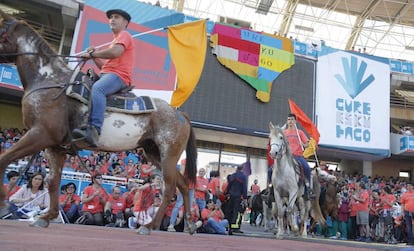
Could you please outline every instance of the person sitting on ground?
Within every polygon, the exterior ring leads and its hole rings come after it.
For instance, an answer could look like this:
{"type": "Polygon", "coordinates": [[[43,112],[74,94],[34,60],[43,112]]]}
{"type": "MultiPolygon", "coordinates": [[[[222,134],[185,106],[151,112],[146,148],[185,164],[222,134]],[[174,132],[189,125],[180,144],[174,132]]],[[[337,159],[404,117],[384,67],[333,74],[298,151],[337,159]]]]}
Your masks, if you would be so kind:
{"type": "Polygon", "coordinates": [[[16,193],[19,189],[20,188],[17,183],[19,178],[19,173],[15,171],[9,171],[7,174],[7,176],[8,184],[4,184],[3,187],[4,192],[5,190],[6,196],[6,200],[8,201],[10,197],[11,196],[16,193]]]}
{"type": "Polygon", "coordinates": [[[30,177],[28,183],[24,185],[14,194],[9,198],[10,206],[10,211],[13,212],[13,215],[19,218],[29,218],[28,213],[31,212],[43,210],[49,207],[50,201],[48,190],[44,186],[44,178],[41,172],[37,172],[30,177]]]}
{"type": "Polygon", "coordinates": [[[220,207],[215,204],[213,200],[209,199],[207,202],[207,207],[202,210],[201,215],[202,220],[203,218],[204,224],[204,229],[205,229],[207,233],[216,234],[221,234],[225,235],[226,233],[226,227],[228,227],[229,223],[227,219],[224,219],[224,214],[220,207]]]}
{"type": "Polygon", "coordinates": [[[92,177],[92,184],[88,186],[84,189],[82,194],[81,201],[83,205],[82,208],[82,216],[78,219],[77,223],[82,224],[104,226],[104,207],[108,197],[108,194],[102,186],[102,177],[100,174],[96,174],[96,175],[92,177]]]}
{"type": "Polygon", "coordinates": [[[62,209],[70,223],[74,223],[80,216],[80,203],[81,199],[79,195],[76,194],[76,187],[75,183],[71,182],[64,186],[64,193],[61,194],[59,198],[59,205],[62,209]]]}
{"type": "Polygon", "coordinates": [[[109,196],[105,206],[105,217],[108,224],[106,226],[120,227],[124,227],[126,221],[125,220],[126,201],[124,197],[120,196],[122,195],[121,189],[119,186],[115,186],[112,188],[112,192],[109,196]]]}

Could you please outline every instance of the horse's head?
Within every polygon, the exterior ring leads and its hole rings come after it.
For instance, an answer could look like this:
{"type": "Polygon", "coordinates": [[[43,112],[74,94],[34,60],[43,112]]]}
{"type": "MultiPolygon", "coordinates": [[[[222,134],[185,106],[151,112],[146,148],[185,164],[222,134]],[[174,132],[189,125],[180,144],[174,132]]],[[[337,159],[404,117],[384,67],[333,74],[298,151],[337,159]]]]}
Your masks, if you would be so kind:
{"type": "Polygon", "coordinates": [[[287,149],[287,144],[283,130],[283,129],[278,126],[274,126],[270,121],[269,126],[269,131],[270,129],[269,138],[270,149],[269,153],[271,157],[271,158],[275,159],[279,153],[280,155],[286,147],[287,149]]]}
{"type": "Polygon", "coordinates": [[[333,183],[333,184],[337,182],[337,180],[336,176],[329,174],[327,171],[323,170],[318,170],[318,174],[319,178],[327,182],[333,183]]]}
{"type": "Polygon", "coordinates": [[[0,9],[0,63],[6,63],[13,62],[18,49],[17,46],[16,42],[14,41],[15,37],[15,33],[14,31],[16,26],[19,22],[15,19],[9,15],[4,12],[0,9]]]}

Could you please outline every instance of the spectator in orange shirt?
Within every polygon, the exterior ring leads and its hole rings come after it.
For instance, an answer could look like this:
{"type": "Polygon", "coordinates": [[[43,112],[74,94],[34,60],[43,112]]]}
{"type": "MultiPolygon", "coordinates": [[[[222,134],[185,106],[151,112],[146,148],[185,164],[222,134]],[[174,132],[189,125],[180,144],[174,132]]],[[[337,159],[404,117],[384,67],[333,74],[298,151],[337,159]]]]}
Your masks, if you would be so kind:
{"type": "Polygon", "coordinates": [[[135,218],[135,222],[139,225],[145,225],[151,222],[153,217],[154,217],[157,210],[153,205],[155,201],[155,197],[158,196],[159,198],[159,185],[155,177],[152,177],[149,182],[140,186],[137,191],[134,198],[134,207],[133,211],[135,218]]]}
{"type": "Polygon", "coordinates": [[[71,183],[66,184],[64,189],[64,193],[60,195],[59,200],[59,205],[63,210],[66,216],[70,223],[74,223],[80,216],[80,204],[81,198],[76,193],[76,186],[73,182],[69,182],[71,183]]]}
{"type": "Polygon", "coordinates": [[[411,182],[407,182],[407,191],[402,195],[401,200],[400,199],[401,205],[402,215],[404,215],[404,217],[407,229],[407,237],[408,245],[414,245],[414,240],[412,226],[412,221],[414,218],[414,194],[413,185],[411,182]]]}
{"type": "Polygon", "coordinates": [[[3,186],[3,191],[5,191],[6,195],[6,200],[8,201],[10,197],[18,191],[20,187],[17,184],[18,178],[19,180],[19,176],[18,172],[14,171],[9,171],[7,174],[8,184],[6,185],[5,183],[3,186]]]}
{"type": "Polygon", "coordinates": [[[208,187],[207,189],[208,184],[208,180],[204,177],[206,173],[206,171],[204,168],[200,168],[198,172],[198,176],[196,177],[195,192],[195,196],[196,202],[198,206],[201,210],[206,207],[206,197],[208,193],[208,187]]]}
{"type": "Polygon", "coordinates": [[[101,186],[102,182],[102,176],[99,174],[95,174],[92,179],[92,185],[86,187],[83,192],[81,199],[82,203],[83,203],[82,210],[81,224],[94,225],[104,226],[104,207],[106,202],[108,198],[108,195],[103,187],[101,186]]]}
{"type": "Polygon", "coordinates": [[[217,171],[211,171],[210,174],[210,178],[208,184],[208,188],[209,192],[213,195],[213,200],[216,204],[218,203],[222,204],[221,203],[219,199],[220,191],[220,183],[219,172],[217,171]]]}
{"type": "Polygon", "coordinates": [[[128,185],[128,191],[123,194],[122,196],[125,198],[126,202],[126,206],[125,215],[127,219],[132,216],[133,216],[134,200],[134,198],[138,188],[138,183],[133,180],[129,180],[128,185]]]}
{"type": "Polygon", "coordinates": [[[126,169],[127,177],[128,178],[133,178],[138,177],[138,166],[135,164],[133,159],[129,159],[128,162],[128,163],[125,169],[126,169]]]}
{"type": "Polygon", "coordinates": [[[357,201],[355,200],[353,195],[355,195],[355,189],[350,189],[351,195],[350,193],[349,212],[349,222],[348,226],[349,238],[353,240],[357,239],[357,238],[359,235],[357,226],[356,221],[357,212],[358,208],[357,201]]]}
{"type": "Polygon", "coordinates": [[[207,233],[216,234],[221,234],[225,235],[226,233],[226,228],[229,224],[227,219],[224,219],[224,214],[220,207],[221,206],[216,205],[213,200],[211,200],[211,199],[207,201],[207,207],[202,210],[201,215],[202,218],[204,223],[204,227],[207,233]]]}
{"type": "Polygon", "coordinates": [[[370,241],[369,220],[369,195],[368,191],[367,191],[364,183],[356,183],[356,189],[357,195],[356,193],[353,197],[356,201],[358,206],[357,207],[357,215],[356,222],[359,227],[360,234],[360,238],[357,238],[357,240],[366,242],[370,241]]]}
{"type": "Polygon", "coordinates": [[[126,200],[125,198],[120,195],[122,195],[121,188],[118,186],[114,186],[112,189],[112,193],[108,196],[108,200],[106,202],[104,210],[105,214],[105,217],[108,224],[105,226],[116,227],[124,227],[126,221],[125,220],[126,200]]]}

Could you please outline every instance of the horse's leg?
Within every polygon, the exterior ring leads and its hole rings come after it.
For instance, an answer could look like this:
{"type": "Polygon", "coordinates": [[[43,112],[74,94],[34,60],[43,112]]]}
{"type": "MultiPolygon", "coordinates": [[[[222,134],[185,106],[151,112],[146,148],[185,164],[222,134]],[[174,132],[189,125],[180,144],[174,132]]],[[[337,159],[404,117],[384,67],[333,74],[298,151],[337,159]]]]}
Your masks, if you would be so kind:
{"type": "Polygon", "coordinates": [[[50,201],[49,209],[47,213],[41,216],[32,223],[30,224],[31,226],[46,227],[49,225],[49,221],[58,217],[59,213],[59,202],[58,204],[59,188],[60,184],[63,165],[65,158],[65,153],[60,150],[53,148],[47,148],[46,151],[47,157],[49,161],[50,166],[49,173],[49,184],[48,189],[49,193],[50,201]]]}
{"type": "Polygon", "coordinates": [[[278,191],[277,192],[275,188],[274,194],[275,198],[275,202],[277,209],[277,214],[278,226],[275,237],[277,238],[275,239],[281,239],[281,233],[283,232],[284,226],[284,220],[283,222],[284,216],[284,210],[282,210],[283,202],[283,201],[278,191]]]}
{"type": "Polygon", "coordinates": [[[262,225],[264,225],[264,230],[266,233],[269,229],[268,228],[268,211],[267,209],[268,207],[265,199],[262,198],[263,215],[262,220],[263,218],[261,226],[262,225]]]}
{"type": "Polygon", "coordinates": [[[160,225],[165,212],[167,206],[175,193],[176,189],[176,180],[177,176],[176,161],[162,161],[160,164],[163,170],[164,189],[162,197],[162,201],[156,214],[150,223],[142,226],[136,232],[141,235],[149,235],[151,229],[158,229],[160,225]]]}
{"type": "Polygon", "coordinates": [[[189,192],[188,185],[187,185],[183,175],[177,171],[177,185],[183,197],[184,203],[184,209],[186,221],[186,224],[188,224],[188,228],[191,235],[195,233],[196,229],[196,227],[192,220],[191,213],[192,205],[190,205],[190,201],[191,201],[189,192]]]}
{"type": "Polygon", "coordinates": [[[289,200],[287,204],[287,208],[286,210],[288,219],[290,219],[291,221],[291,226],[292,230],[295,234],[298,232],[298,228],[296,220],[292,220],[291,219],[293,216],[294,209],[296,202],[296,201],[298,197],[297,195],[299,191],[297,192],[293,192],[289,194],[289,200]]]}
{"type": "Polygon", "coordinates": [[[307,216],[309,212],[308,211],[308,205],[305,205],[309,202],[305,202],[302,196],[298,198],[298,203],[300,210],[300,220],[299,233],[301,233],[302,237],[306,237],[307,236],[307,232],[306,223],[308,217],[307,216]]]}
{"type": "Polygon", "coordinates": [[[31,129],[16,143],[9,149],[5,152],[0,155],[0,218],[9,212],[7,208],[6,208],[4,203],[6,195],[3,189],[3,184],[5,171],[9,164],[13,161],[35,153],[47,147],[50,142],[48,142],[46,137],[39,135],[36,130],[31,129]]]}

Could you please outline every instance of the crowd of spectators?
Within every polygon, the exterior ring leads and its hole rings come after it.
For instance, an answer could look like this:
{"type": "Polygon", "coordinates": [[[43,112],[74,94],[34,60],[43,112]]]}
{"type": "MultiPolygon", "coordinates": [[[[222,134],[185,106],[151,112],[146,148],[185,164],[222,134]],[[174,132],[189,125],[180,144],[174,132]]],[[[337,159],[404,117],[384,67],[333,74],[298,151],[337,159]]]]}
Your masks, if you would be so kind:
{"type": "Polygon", "coordinates": [[[372,177],[358,174],[352,175],[343,174],[339,172],[334,172],[338,179],[339,191],[337,195],[338,201],[338,215],[327,215],[327,228],[324,230],[318,228],[317,234],[333,239],[352,240],[367,242],[378,242],[392,244],[396,244],[402,242],[407,242],[407,230],[401,208],[404,203],[401,199],[407,191],[407,186],[411,186],[404,179],[393,177],[382,177],[378,176],[372,177]]]}
{"type": "MultiPolygon", "coordinates": [[[[80,158],[68,155],[65,161],[63,170],[70,172],[89,172],[92,176],[92,184],[84,189],[81,196],[74,194],[76,186],[73,182],[62,187],[59,202],[68,222],[73,223],[118,227],[125,227],[136,228],[151,221],[158,209],[162,196],[162,182],[158,169],[144,158],[142,148],[129,151],[115,153],[101,152],[92,152],[80,158]],[[126,192],[122,192],[119,186],[113,185],[110,194],[101,187],[102,175],[130,178],[126,192]],[[89,171],[82,168],[81,161],[85,163],[89,171]],[[139,179],[143,183],[136,183],[139,179]]],[[[327,216],[327,230],[319,229],[318,234],[330,238],[371,242],[382,242],[393,244],[407,241],[407,225],[401,212],[401,198],[407,191],[408,184],[405,179],[393,177],[366,176],[359,174],[350,175],[340,172],[330,171],[337,177],[339,189],[338,195],[338,217],[327,216]]],[[[220,189],[216,176],[211,174],[208,180],[204,169],[200,169],[197,179],[201,181],[202,189],[197,186],[192,205],[192,218],[200,232],[206,231],[212,233],[211,226],[214,218],[217,224],[212,224],[218,229],[215,233],[224,234],[225,227],[228,223],[222,209],[223,200],[219,200],[220,195],[225,193],[226,183],[220,189]]],[[[161,230],[167,230],[172,225],[175,231],[185,231],[183,216],[184,209],[181,201],[178,213],[171,224],[170,216],[179,195],[178,190],[176,196],[170,201],[161,226],[161,230]]],[[[5,150],[19,140],[24,131],[12,128],[0,131],[1,152],[5,150]]],[[[40,158],[28,170],[29,186],[34,174],[45,179],[48,162],[46,158],[40,158]]],[[[5,187],[9,197],[15,194],[19,195],[21,187],[14,185],[19,174],[12,170],[7,177],[9,181],[9,185],[5,187]]],[[[27,198],[28,202],[34,198],[27,198]]]]}

